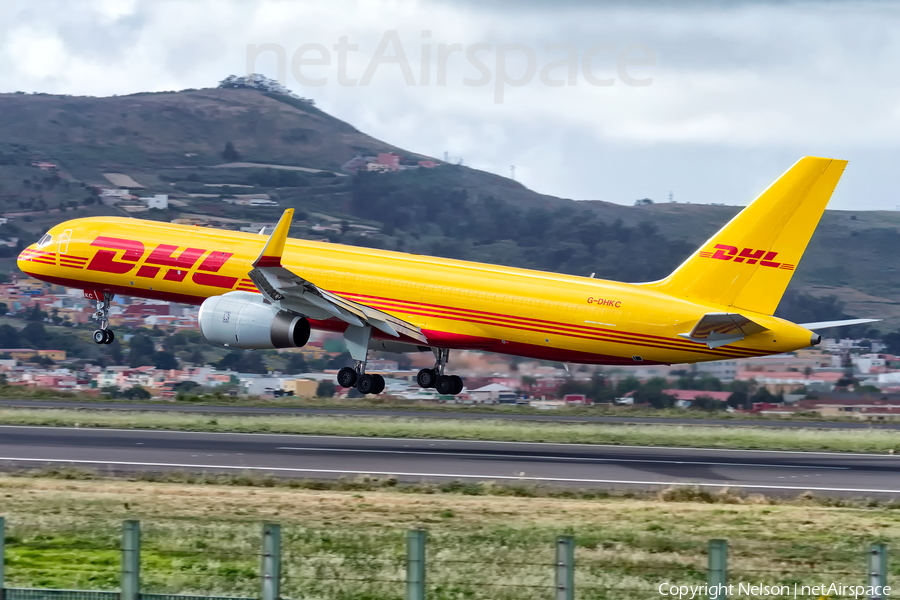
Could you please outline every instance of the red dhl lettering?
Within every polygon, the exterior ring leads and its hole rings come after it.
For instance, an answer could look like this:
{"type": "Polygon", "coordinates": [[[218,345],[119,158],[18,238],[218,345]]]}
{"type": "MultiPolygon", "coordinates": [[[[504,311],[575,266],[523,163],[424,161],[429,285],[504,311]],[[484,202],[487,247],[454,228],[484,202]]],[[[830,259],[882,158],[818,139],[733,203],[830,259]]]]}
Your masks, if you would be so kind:
{"type": "Polygon", "coordinates": [[[192,278],[193,282],[198,284],[232,289],[240,278],[209,274],[218,272],[225,263],[234,254],[218,251],[213,251],[198,268],[198,271],[193,274],[192,278]],[[210,273],[202,273],[199,271],[206,271],[210,273]]]}
{"type": "MultiPolygon", "coordinates": [[[[145,253],[145,246],[141,241],[102,236],[98,236],[90,245],[99,248],[85,269],[90,270],[118,274],[127,274],[140,265],[135,276],[152,279],[158,276],[163,267],[168,267],[163,277],[167,281],[182,282],[207,250],[199,248],[185,248],[179,252],[179,247],[171,244],[159,244],[141,264],[139,264],[145,253]]],[[[194,284],[231,289],[237,284],[239,278],[217,274],[234,253],[218,251],[211,251],[192,274],[191,279],[194,284]]]]}
{"type": "Polygon", "coordinates": [[[736,247],[722,244],[715,245],[715,252],[703,251],[699,252],[700,257],[727,261],[730,260],[735,263],[743,263],[753,265],[758,264],[766,267],[793,270],[795,265],[786,263],[774,262],[779,252],[774,251],[769,251],[746,248],[740,249],[736,247]]]}
{"type": "Polygon", "coordinates": [[[144,254],[144,245],[138,241],[103,236],[99,236],[90,245],[100,247],[87,267],[87,270],[99,271],[117,274],[124,274],[131,271],[144,254]],[[120,259],[116,257],[123,250],[120,259]]]}
{"type": "Polygon", "coordinates": [[[155,278],[163,266],[173,267],[168,270],[162,279],[179,282],[184,280],[188,272],[206,251],[198,248],[188,248],[182,251],[179,255],[175,256],[178,246],[164,244],[160,244],[149,256],[142,267],[137,271],[137,276],[142,277],[155,278]],[[147,266],[149,265],[161,265],[159,266],[147,266]]]}
{"type": "Polygon", "coordinates": [[[607,306],[617,308],[621,308],[622,302],[617,300],[598,298],[590,297],[586,300],[590,304],[595,304],[599,306],[607,306]]]}

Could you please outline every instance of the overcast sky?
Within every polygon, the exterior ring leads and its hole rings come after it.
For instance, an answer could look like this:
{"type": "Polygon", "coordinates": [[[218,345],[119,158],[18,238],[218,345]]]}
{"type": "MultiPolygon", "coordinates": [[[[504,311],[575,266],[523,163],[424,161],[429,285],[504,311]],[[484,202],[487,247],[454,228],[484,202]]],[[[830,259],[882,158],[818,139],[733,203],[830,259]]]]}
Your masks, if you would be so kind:
{"type": "Polygon", "coordinates": [[[33,91],[82,95],[105,95],[213,86],[228,74],[246,74],[250,70],[266,74],[370,135],[409,150],[442,158],[446,152],[470,166],[509,176],[513,164],[516,179],[538,192],[576,199],[593,199],[628,204],[641,197],[667,202],[670,190],[677,202],[745,204],[802,155],[834,156],[852,161],[830,206],[845,209],[900,209],[896,161],[900,154],[900,6],[889,2],[596,2],[520,0],[516,1],[164,0],[4,0],[0,15],[0,92],[33,91]]]}

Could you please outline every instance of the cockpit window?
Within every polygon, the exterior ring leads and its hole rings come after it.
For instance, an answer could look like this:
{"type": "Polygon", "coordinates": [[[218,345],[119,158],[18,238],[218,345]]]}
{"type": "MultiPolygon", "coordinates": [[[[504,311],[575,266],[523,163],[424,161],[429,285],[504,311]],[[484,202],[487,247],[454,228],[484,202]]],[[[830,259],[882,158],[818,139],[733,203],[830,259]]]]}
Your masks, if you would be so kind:
{"type": "Polygon", "coordinates": [[[42,248],[48,245],[52,242],[52,237],[49,233],[43,235],[37,243],[37,248],[42,248]]]}

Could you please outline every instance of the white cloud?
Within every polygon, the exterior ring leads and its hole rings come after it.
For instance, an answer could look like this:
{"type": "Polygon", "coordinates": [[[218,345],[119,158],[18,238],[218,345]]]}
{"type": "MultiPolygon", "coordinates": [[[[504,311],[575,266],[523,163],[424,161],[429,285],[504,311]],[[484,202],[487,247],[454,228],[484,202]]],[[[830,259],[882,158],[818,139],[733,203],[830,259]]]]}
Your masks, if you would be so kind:
{"type": "MultiPolygon", "coordinates": [[[[5,7],[7,17],[0,25],[0,89],[100,95],[209,86],[230,73],[245,73],[248,44],[279,44],[289,60],[301,44],[320,43],[331,53],[332,65],[303,67],[309,77],[328,77],[326,86],[301,88],[286,65],[287,85],[369,134],[413,151],[440,156],[446,150],[473,166],[506,175],[515,163],[518,179],[538,191],[568,197],[628,202],[645,195],[663,201],[671,188],[681,200],[745,202],[802,154],[836,155],[853,161],[832,205],[892,208],[899,203],[893,185],[893,160],[900,137],[900,86],[894,72],[900,60],[900,9],[891,3],[824,2],[768,3],[619,3],[378,1],[198,0],[107,0],[92,4],[45,0],[14,0],[5,7]],[[502,87],[503,104],[496,103],[497,46],[524,43],[537,57],[536,71],[557,57],[544,47],[562,43],[574,45],[579,55],[577,86],[547,87],[537,76],[524,87],[502,87]],[[368,86],[339,86],[334,46],[343,35],[360,48],[348,56],[347,75],[361,78],[386,31],[397,31],[417,81],[420,76],[423,45],[431,50],[431,85],[407,86],[397,64],[381,64],[368,86]],[[597,76],[616,78],[611,88],[586,84],[580,60],[588,48],[597,43],[613,44],[619,53],[627,44],[646,44],[656,53],[656,65],[630,68],[634,77],[653,77],[649,87],[624,86],[613,52],[601,52],[594,64],[597,76]],[[494,77],[486,86],[463,85],[463,80],[480,74],[461,51],[447,59],[447,86],[436,85],[439,44],[460,44],[464,49],[480,42],[492,46],[481,54],[494,77]]],[[[277,77],[274,55],[264,53],[257,62],[258,70],[277,77]]],[[[521,55],[506,70],[514,76],[526,67],[521,55]]]]}

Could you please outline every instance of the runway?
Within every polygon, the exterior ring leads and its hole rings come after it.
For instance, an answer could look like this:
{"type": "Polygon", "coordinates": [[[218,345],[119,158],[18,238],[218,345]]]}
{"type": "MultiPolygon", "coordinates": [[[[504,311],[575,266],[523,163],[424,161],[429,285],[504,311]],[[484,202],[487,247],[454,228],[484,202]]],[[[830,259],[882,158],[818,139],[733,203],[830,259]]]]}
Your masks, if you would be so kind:
{"type": "Polygon", "coordinates": [[[728,487],[754,492],[794,495],[807,489],[821,495],[900,497],[900,456],[817,452],[795,452],[559,444],[261,434],[246,434],[12,426],[0,426],[0,469],[56,465],[74,466],[109,472],[160,471],[273,473],[278,476],[317,479],[360,476],[394,476],[403,481],[494,481],[505,484],[543,484],[583,488],[652,490],[675,485],[695,485],[715,490],[728,487]]]}
{"type": "Polygon", "coordinates": [[[274,405],[266,406],[199,405],[158,402],[79,402],[44,400],[5,399],[0,401],[0,408],[81,409],[131,411],[153,411],[183,413],[242,415],[347,416],[479,420],[489,419],[542,422],[645,424],[696,425],[723,425],[731,427],[764,427],[784,429],[816,428],[821,429],[877,429],[900,430],[900,422],[875,423],[852,421],[799,421],[771,419],[722,419],[710,418],[611,416],[559,414],[537,414],[502,412],[479,412],[477,408],[454,410],[351,408],[306,408],[274,405]]]}

